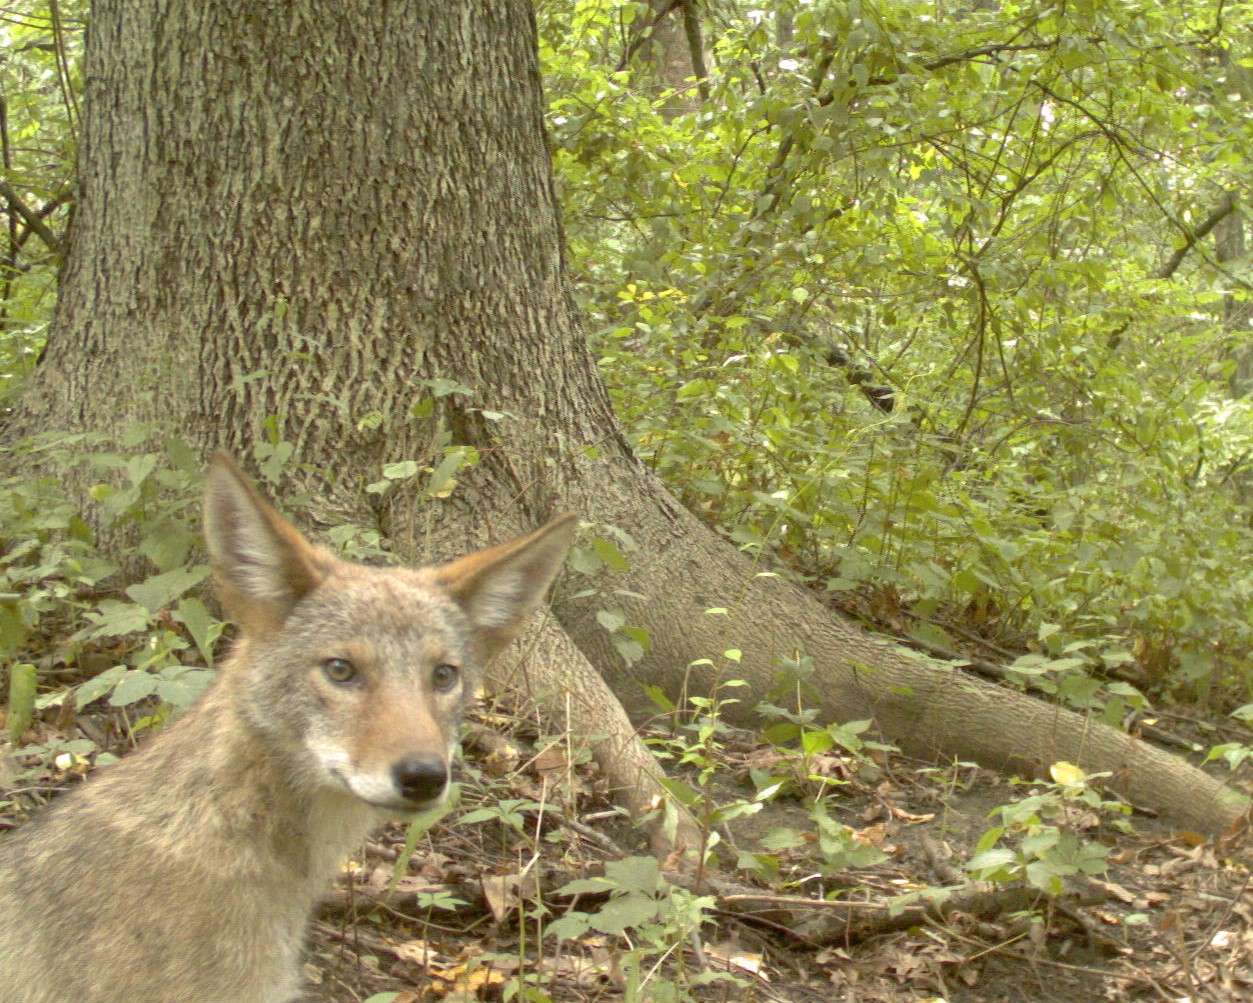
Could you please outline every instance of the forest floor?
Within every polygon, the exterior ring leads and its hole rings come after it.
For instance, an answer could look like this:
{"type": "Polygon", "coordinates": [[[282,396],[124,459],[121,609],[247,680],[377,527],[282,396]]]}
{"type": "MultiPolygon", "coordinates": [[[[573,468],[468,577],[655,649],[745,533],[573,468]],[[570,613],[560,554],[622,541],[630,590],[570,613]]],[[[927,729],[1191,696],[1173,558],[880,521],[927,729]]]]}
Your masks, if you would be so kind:
{"type": "MultiPolygon", "coordinates": [[[[884,767],[829,755],[809,765],[843,781],[831,813],[885,855],[878,864],[830,871],[814,821],[800,798],[777,798],[727,825],[717,856],[723,865],[701,876],[681,873],[654,886],[641,829],[615,815],[589,767],[570,769],[555,745],[503,773],[471,750],[462,825],[455,814],[422,837],[390,898],[387,889],[406,834],[400,827],[372,843],[354,873],[344,875],[315,927],[309,1003],[347,1003],[392,990],[396,1003],[511,999],[520,976],[528,977],[537,993],[520,999],[571,1001],[670,1001],[679,982],[696,1000],[876,1003],[931,1001],[965,1003],[1171,1000],[1231,1003],[1253,999],[1253,858],[1245,833],[1222,845],[1164,831],[1151,818],[1135,815],[1124,833],[1093,812],[1071,812],[1065,826],[1082,840],[1109,847],[1106,872],[1066,878],[1059,894],[1044,895],[1020,883],[996,886],[969,881],[961,868],[1002,805],[1030,796],[1032,788],[971,767],[938,772],[898,758],[884,767]],[[561,894],[568,882],[606,874],[607,865],[619,888],[606,930],[628,913],[637,921],[654,907],[670,941],[691,893],[708,896],[705,922],[670,953],[650,943],[645,922],[621,936],[590,928],[563,941],[538,935],[537,916],[594,915],[606,905],[606,893],[561,894]],[[895,912],[888,906],[910,892],[938,887],[952,889],[944,906],[895,912]],[[769,876],[733,872],[740,853],[766,853],[780,864],[769,876]],[[701,972],[732,972],[736,979],[704,982],[701,972]],[[779,850],[781,827],[797,835],[788,847],[779,850]],[[616,872],[612,861],[634,861],[616,872]]],[[[729,732],[717,767],[731,785],[718,792],[728,802],[751,800],[750,767],[777,768],[776,752],[747,732],[729,732]]]]}
{"type": "MultiPolygon", "coordinates": [[[[1220,843],[1167,831],[1153,818],[1116,816],[1073,803],[1041,826],[1056,825],[1075,841],[1048,859],[1091,860],[1084,847],[1104,846],[1106,870],[1065,876],[1057,893],[1045,895],[1023,882],[975,883],[963,869],[983,835],[1002,820],[997,808],[1046,791],[965,765],[939,769],[894,755],[848,756],[829,751],[797,763],[751,732],[727,729],[704,764],[712,777],[707,803],[742,810],[755,799],[751,776],[794,774],[796,784],[719,827],[721,841],[704,873],[650,855],[644,828],[615,810],[593,767],[557,739],[542,741],[529,723],[479,711],[471,717],[460,805],[406,849],[407,829],[399,824],[377,834],[341,874],[313,925],[304,1003],[527,1001],[663,1003],[676,999],[800,1003],[1182,1001],[1233,1003],[1253,999],[1253,849],[1246,831],[1220,843]],[[812,814],[813,793],[829,789],[826,819],[812,814]],[[945,901],[927,904],[935,889],[947,889],[945,901]]],[[[40,792],[67,782],[51,771],[31,778],[29,760],[21,784],[0,782],[0,805],[19,787],[40,792]]],[[[116,710],[91,719],[90,734],[127,734],[116,710]]],[[[0,830],[31,813],[32,802],[20,796],[0,812],[0,830]]],[[[82,734],[65,720],[35,725],[46,739],[82,734]]]]}

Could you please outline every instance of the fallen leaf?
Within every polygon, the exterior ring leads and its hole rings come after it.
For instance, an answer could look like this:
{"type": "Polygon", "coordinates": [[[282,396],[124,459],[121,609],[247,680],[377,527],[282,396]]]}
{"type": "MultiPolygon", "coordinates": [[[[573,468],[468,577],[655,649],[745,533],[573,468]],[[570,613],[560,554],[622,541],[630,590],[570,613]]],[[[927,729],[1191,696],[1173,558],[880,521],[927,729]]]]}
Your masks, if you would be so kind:
{"type": "Polygon", "coordinates": [[[426,940],[414,939],[392,945],[392,951],[398,959],[406,961],[425,967],[431,964],[435,955],[435,951],[426,940]]]}
{"type": "Polygon", "coordinates": [[[564,750],[560,746],[550,745],[542,750],[533,757],[531,765],[536,772],[541,774],[554,771],[565,771],[570,766],[564,750]]]}
{"type": "Polygon", "coordinates": [[[765,981],[769,981],[769,975],[763,969],[763,958],[762,954],[745,951],[739,944],[729,941],[724,943],[708,945],[706,952],[710,958],[718,960],[728,967],[749,973],[765,981]]]}
{"type": "Polygon", "coordinates": [[[535,895],[537,891],[536,882],[533,873],[529,872],[525,875],[517,873],[501,875],[487,875],[482,880],[482,887],[484,898],[497,924],[502,923],[518,906],[523,898],[535,895]]]}
{"type": "Polygon", "coordinates": [[[881,822],[859,830],[851,830],[853,840],[879,848],[883,847],[886,837],[885,827],[881,822]]]}

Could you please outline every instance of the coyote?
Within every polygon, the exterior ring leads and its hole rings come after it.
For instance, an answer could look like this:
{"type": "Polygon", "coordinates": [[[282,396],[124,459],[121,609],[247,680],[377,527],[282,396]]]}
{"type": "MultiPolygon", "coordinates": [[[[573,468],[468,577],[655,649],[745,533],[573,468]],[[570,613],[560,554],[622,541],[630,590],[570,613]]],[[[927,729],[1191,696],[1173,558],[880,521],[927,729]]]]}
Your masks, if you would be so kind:
{"type": "Polygon", "coordinates": [[[304,931],[316,902],[344,858],[378,822],[436,805],[445,795],[461,707],[476,671],[511,639],[537,605],[563,562],[577,521],[568,513],[527,536],[432,569],[373,568],[345,562],[311,544],[254,492],[229,458],[219,452],[209,468],[204,509],[205,536],[220,598],[241,633],[211,688],[195,707],[139,753],[103,770],[83,788],[0,843],[0,1003],[285,1003],[296,996],[304,931]]]}

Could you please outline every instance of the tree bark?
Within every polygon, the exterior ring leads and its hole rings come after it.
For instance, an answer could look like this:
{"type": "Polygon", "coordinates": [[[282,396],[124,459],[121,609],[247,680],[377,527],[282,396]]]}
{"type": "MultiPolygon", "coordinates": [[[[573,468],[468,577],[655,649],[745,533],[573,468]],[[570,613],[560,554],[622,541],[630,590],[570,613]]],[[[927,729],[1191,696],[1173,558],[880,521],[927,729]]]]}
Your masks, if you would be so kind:
{"type": "Polygon", "coordinates": [[[805,592],[748,560],[678,505],[630,450],[584,340],[568,289],[541,114],[543,108],[531,7],[522,0],[484,0],[475,4],[297,0],[285,4],[99,0],[87,38],[81,189],[63,288],[46,354],[7,433],[93,431],[117,439],[137,421],[157,425],[204,450],[221,445],[246,458],[256,443],[277,438],[293,446],[284,492],[308,491],[317,501],[304,520],[316,528],[347,521],[380,530],[403,556],[430,559],[531,528],[566,507],[631,534],[630,570],[568,580],[526,659],[497,665],[495,679],[523,679],[594,746],[604,771],[638,810],[657,792],[652,766],[618,700],[639,703],[643,683],[707,693],[717,680],[688,666],[737,646],[746,654],[734,673],[751,684],[736,710],[747,719],[786,661],[805,655],[815,667],[803,690],[827,720],[875,716],[885,735],[912,753],[1034,770],[1062,758],[1113,774],[1134,801],[1206,832],[1222,831],[1244,810],[1240,799],[1189,765],[1095,722],[986,683],[866,635],[805,592]],[[362,492],[388,462],[437,462],[446,443],[476,446],[482,461],[459,473],[455,491],[429,493],[419,477],[378,495],[362,492]],[[645,659],[627,668],[595,614],[607,606],[620,607],[653,641],[645,659]]]}
{"type": "Polygon", "coordinates": [[[695,0],[648,0],[649,14],[632,25],[634,30],[646,32],[647,37],[639,48],[646,68],[645,79],[659,89],[671,91],[660,111],[668,119],[697,111],[703,98],[707,97],[705,57],[699,6],[695,0]]]}

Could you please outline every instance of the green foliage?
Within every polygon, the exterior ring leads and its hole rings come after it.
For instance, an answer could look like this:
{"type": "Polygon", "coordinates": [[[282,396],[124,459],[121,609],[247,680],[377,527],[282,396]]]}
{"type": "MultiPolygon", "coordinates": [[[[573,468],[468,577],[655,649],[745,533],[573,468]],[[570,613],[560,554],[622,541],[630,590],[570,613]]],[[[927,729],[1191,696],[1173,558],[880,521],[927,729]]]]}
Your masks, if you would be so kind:
{"type": "MultiPolygon", "coordinates": [[[[1106,697],[1083,680],[1119,672],[1141,687],[1239,703],[1253,687],[1242,653],[1253,643],[1253,578],[1230,556],[1250,549],[1249,259],[1217,245],[1222,225],[1247,226],[1231,195],[1247,189],[1253,67],[1249,7],[1120,5],[833,2],[721,8],[706,26],[707,98],[690,112],[672,102],[639,43],[653,15],[647,5],[596,0],[548,0],[538,12],[550,127],[573,267],[604,372],[636,448],[684,501],[749,552],[769,552],[840,600],[877,592],[912,617],[924,639],[949,647],[949,619],[1055,661],[1074,643],[1083,662],[1038,682],[1081,707],[1106,697]]],[[[83,5],[33,1],[8,7],[1,81],[6,110],[2,173],[13,223],[0,282],[0,400],[17,389],[43,343],[59,257],[23,219],[16,203],[42,214],[55,245],[63,234],[76,138],[83,5]]],[[[434,464],[392,463],[371,491],[410,481],[439,498],[479,457],[446,436],[434,464]]],[[[454,380],[431,380],[417,411],[430,415],[441,397],[474,393],[454,380]]],[[[344,531],[340,544],[357,555],[387,558],[376,535],[344,531]]],[[[647,646],[625,623],[608,629],[628,663],[647,646]]],[[[270,478],[290,459],[290,443],[273,442],[258,460],[270,478]]],[[[123,484],[104,504],[122,510],[138,501],[123,484]]],[[[158,569],[172,570],[182,541],[172,536],[158,569]]],[[[11,608],[0,610],[0,639],[15,630],[11,608]]],[[[600,560],[613,564],[617,542],[606,538],[600,560]]],[[[273,323],[283,323],[287,304],[276,298],[273,323]]]]}
{"type": "MultiPolygon", "coordinates": [[[[17,744],[38,711],[61,704],[71,693],[77,709],[104,698],[111,707],[151,710],[131,717],[130,728],[136,731],[162,724],[172,711],[190,706],[211,680],[212,650],[224,627],[194,593],[209,573],[206,565],[197,562],[195,516],[201,475],[191,453],[181,444],[138,429],[118,450],[103,450],[90,440],[21,444],[61,470],[76,469],[92,483],[89,493],[97,504],[90,517],[112,527],[127,527],[138,553],[155,572],[117,593],[108,588],[118,569],[95,552],[93,527],[65,500],[60,483],[51,479],[10,478],[0,481],[0,656],[8,671],[8,718],[10,738],[17,744]],[[68,668],[84,665],[81,682],[38,695],[28,645],[46,645],[51,630],[61,643],[58,654],[68,668]],[[184,664],[183,654],[193,648],[201,664],[184,664]],[[118,660],[101,671],[93,667],[104,657],[118,660]]],[[[83,755],[91,749],[54,743],[24,750],[41,759],[59,754],[83,755]]]]}
{"type": "Polygon", "coordinates": [[[624,999],[633,1003],[693,1000],[690,989],[714,981],[743,985],[741,980],[727,973],[685,973],[681,969],[684,953],[675,946],[684,944],[706,921],[717,900],[712,896],[699,895],[664,880],[656,857],[630,857],[606,862],[604,876],[573,880],[556,891],[560,896],[609,895],[606,901],[593,912],[572,910],[547,925],[546,934],[559,940],[573,939],[592,931],[623,940],[629,945],[619,962],[625,978],[624,999]],[[658,969],[658,961],[671,956],[680,966],[680,972],[663,977],[658,969]]]}
{"type": "MultiPolygon", "coordinates": [[[[1066,777],[1065,781],[1048,785],[1040,792],[996,809],[993,814],[1000,814],[1001,823],[987,830],[978,842],[965,869],[976,879],[1001,883],[1023,881],[1049,894],[1061,894],[1065,878],[1075,876],[1104,874],[1110,847],[1082,839],[1081,829],[1108,820],[1125,828],[1124,816],[1130,814],[1130,808],[1122,803],[1104,799],[1088,782],[1099,777],[1066,777]]],[[[1075,770],[1067,764],[1057,764],[1064,769],[1075,770]]]]}
{"type": "MultiPolygon", "coordinates": [[[[671,761],[695,776],[690,781],[672,776],[660,780],[668,794],[694,817],[700,828],[701,846],[693,847],[703,865],[720,840],[718,828],[736,817],[760,811],[763,797],[751,799],[740,798],[724,803],[717,797],[715,781],[726,768],[725,759],[721,756],[726,729],[722,717],[727,707],[739,701],[726,694],[746,685],[742,680],[728,679],[714,686],[711,697],[689,694],[682,706],[675,704],[656,687],[649,688],[649,695],[670,718],[674,727],[670,736],[648,740],[659,758],[671,761]]],[[[723,661],[732,665],[739,662],[742,653],[732,648],[723,654],[723,661]]],[[[698,660],[692,667],[713,666],[712,660],[698,660]]],[[[673,816],[667,818],[667,824],[673,826],[673,816]]]]}
{"type": "MultiPolygon", "coordinates": [[[[1234,770],[1253,757],[1253,745],[1236,742],[1218,744],[1210,749],[1206,757],[1206,762],[1223,761],[1230,769],[1234,770]]],[[[1230,715],[1237,719],[1247,728],[1253,721],[1253,704],[1247,704],[1233,710],[1230,715]]]]}
{"type": "Polygon", "coordinates": [[[54,302],[57,275],[72,197],[81,77],[79,69],[82,27],[87,5],[81,0],[51,4],[45,0],[6,4],[3,32],[0,36],[0,96],[5,110],[0,125],[0,203],[7,210],[8,224],[0,252],[0,405],[19,389],[33,367],[46,336],[48,315],[54,302]]]}
{"type": "Polygon", "coordinates": [[[645,7],[588,0],[553,0],[541,7],[541,46],[549,92],[549,121],[578,287],[605,374],[636,448],[682,499],[747,551],[779,554],[802,576],[840,596],[880,592],[916,618],[934,644],[950,640],[921,618],[955,619],[1049,659],[1081,659],[1043,680],[1059,697],[1087,707],[1097,696],[1083,680],[1121,671],[1143,686],[1229,702],[1253,688],[1242,654],[1253,642],[1253,578],[1234,556],[1251,550],[1247,336],[1248,257],[1225,257],[1204,222],[1249,185],[1250,9],[1153,5],[835,3],[723,9],[708,28],[709,100],[683,115],[651,83],[635,41],[645,7]],[[775,31],[783,10],[794,15],[790,38],[775,31]]]}
{"type": "Polygon", "coordinates": [[[9,688],[7,704],[8,718],[8,735],[11,744],[18,744],[23,734],[33,721],[36,692],[36,668],[32,663],[10,663],[9,672],[9,688]]]}

